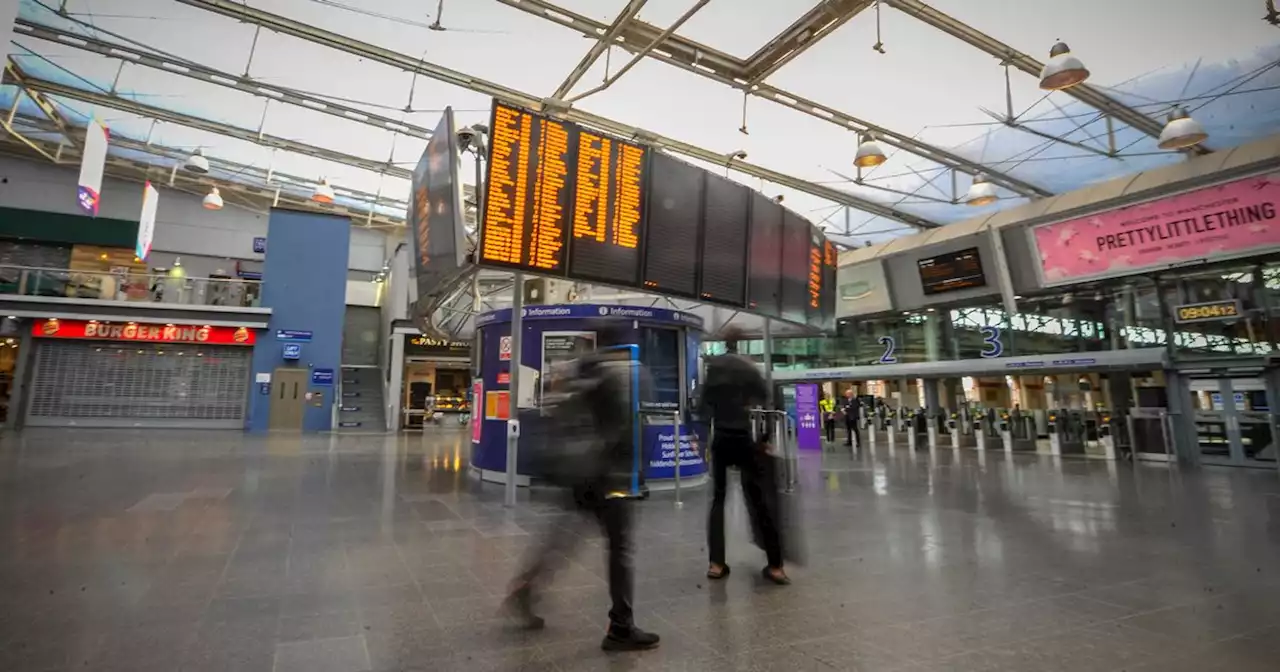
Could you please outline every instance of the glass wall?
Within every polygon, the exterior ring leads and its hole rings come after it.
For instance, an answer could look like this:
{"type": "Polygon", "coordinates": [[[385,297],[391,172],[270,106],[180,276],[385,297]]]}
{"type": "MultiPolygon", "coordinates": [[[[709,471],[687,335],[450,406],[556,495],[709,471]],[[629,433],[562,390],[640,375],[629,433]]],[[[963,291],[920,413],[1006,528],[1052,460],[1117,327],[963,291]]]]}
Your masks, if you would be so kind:
{"type": "MultiPolygon", "coordinates": [[[[1019,314],[1009,315],[995,297],[968,304],[865,319],[841,320],[834,334],[816,338],[779,339],[775,342],[773,364],[779,370],[1091,352],[1140,348],[1167,348],[1174,359],[1256,356],[1276,352],[1280,337],[1280,260],[1266,259],[1231,263],[1158,277],[1138,276],[1073,287],[1018,299],[1019,314]],[[1209,319],[1188,322],[1186,306],[1215,305],[1209,319]]],[[[759,340],[742,343],[742,352],[763,362],[763,345],[759,340]]],[[[722,343],[706,343],[707,351],[723,351],[722,343]]]]}

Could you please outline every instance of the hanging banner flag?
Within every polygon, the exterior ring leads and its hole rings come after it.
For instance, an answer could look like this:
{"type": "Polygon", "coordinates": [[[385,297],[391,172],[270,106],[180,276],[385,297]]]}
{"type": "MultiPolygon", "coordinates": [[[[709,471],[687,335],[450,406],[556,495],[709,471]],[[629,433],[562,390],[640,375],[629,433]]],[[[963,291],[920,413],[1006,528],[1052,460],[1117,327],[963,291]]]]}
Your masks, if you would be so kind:
{"type": "Polygon", "coordinates": [[[78,204],[87,214],[98,216],[100,198],[108,141],[108,130],[95,119],[91,119],[88,125],[86,139],[82,157],[82,164],[78,182],[78,204]]]}
{"type": "Polygon", "coordinates": [[[150,252],[154,233],[158,204],[158,191],[149,181],[145,183],[142,207],[139,223],[135,250],[135,254],[139,259],[146,261],[150,252]]]}

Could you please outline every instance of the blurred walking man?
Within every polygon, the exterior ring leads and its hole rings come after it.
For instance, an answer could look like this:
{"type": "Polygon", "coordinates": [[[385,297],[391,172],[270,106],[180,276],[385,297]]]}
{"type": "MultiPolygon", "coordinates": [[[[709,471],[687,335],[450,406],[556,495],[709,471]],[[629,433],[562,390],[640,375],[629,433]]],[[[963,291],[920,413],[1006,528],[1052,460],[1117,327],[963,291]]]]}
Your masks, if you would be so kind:
{"type": "MultiPolygon", "coordinates": [[[[607,539],[609,590],[612,604],[609,614],[609,627],[601,647],[607,651],[633,651],[657,647],[660,637],[637,628],[633,622],[632,509],[628,495],[633,461],[633,430],[632,375],[643,376],[624,349],[591,354],[580,360],[575,372],[553,383],[553,397],[543,401],[552,413],[545,440],[539,448],[537,474],[552,484],[565,487],[565,508],[580,513],[583,519],[595,518],[607,539]]],[[[557,525],[535,546],[520,574],[513,580],[506,606],[526,629],[540,629],[545,622],[534,613],[537,583],[550,581],[562,556],[572,557],[582,526],[557,525]]],[[[623,343],[628,335],[606,334],[609,327],[597,331],[601,343],[623,343]]]]}

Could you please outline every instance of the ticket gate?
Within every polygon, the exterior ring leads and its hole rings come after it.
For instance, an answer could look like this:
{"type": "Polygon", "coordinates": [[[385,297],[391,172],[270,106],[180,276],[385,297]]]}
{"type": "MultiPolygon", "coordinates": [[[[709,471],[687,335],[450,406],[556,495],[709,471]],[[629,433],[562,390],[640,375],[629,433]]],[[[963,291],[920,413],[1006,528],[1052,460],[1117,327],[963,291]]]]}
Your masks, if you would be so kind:
{"type": "Polygon", "coordinates": [[[1003,409],[998,412],[997,429],[1003,449],[1006,453],[1021,452],[1037,452],[1037,439],[1035,418],[1018,410],[1003,409]]]}
{"type": "Polygon", "coordinates": [[[1049,427],[1050,451],[1053,456],[1076,455],[1085,455],[1085,428],[1082,412],[1063,409],[1054,409],[1049,412],[1049,427]]]}
{"type": "Polygon", "coordinates": [[[977,444],[973,429],[973,417],[968,407],[962,407],[959,411],[950,413],[946,423],[950,438],[951,448],[956,449],[964,447],[973,447],[977,444]]]}
{"type": "Polygon", "coordinates": [[[930,436],[936,436],[936,432],[931,433],[930,418],[924,408],[904,413],[906,418],[905,423],[909,449],[913,451],[935,447],[930,436]]]}

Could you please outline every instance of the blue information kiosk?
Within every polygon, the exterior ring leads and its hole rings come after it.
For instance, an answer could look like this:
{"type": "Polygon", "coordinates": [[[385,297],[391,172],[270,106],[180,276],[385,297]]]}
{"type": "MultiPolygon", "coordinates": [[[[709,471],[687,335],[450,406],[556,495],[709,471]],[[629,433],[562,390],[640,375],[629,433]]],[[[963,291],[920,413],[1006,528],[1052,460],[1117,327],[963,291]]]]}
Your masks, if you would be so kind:
{"type": "Polygon", "coordinates": [[[644,486],[657,491],[671,486],[675,478],[676,446],[680,445],[680,479],[685,486],[706,481],[706,428],[691,423],[690,405],[696,391],[703,320],[698,315],[665,309],[633,306],[574,304],[524,307],[522,315],[522,353],[511,353],[512,309],[487,312],[476,317],[476,335],[480,360],[480,374],[473,387],[472,468],[485,481],[506,482],[506,440],[509,396],[516,395],[522,428],[517,463],[518,485],[528,485],[534,440],[541,417],[541,402],[544,383],[557,368],[592,350],[624,347],[648,370],[654,384],[648,398],[633,395],[638,430],[634,439],[637,469],[633,481],[633,492],[644,486]],[[602,343],[596,330],[602,321],[616,321],[621,328],[609,330],[625,342],[602,343]],[[520,390],[511,390],[509,383],[513,366],[523,366],[518,377],[520,390]]]}

